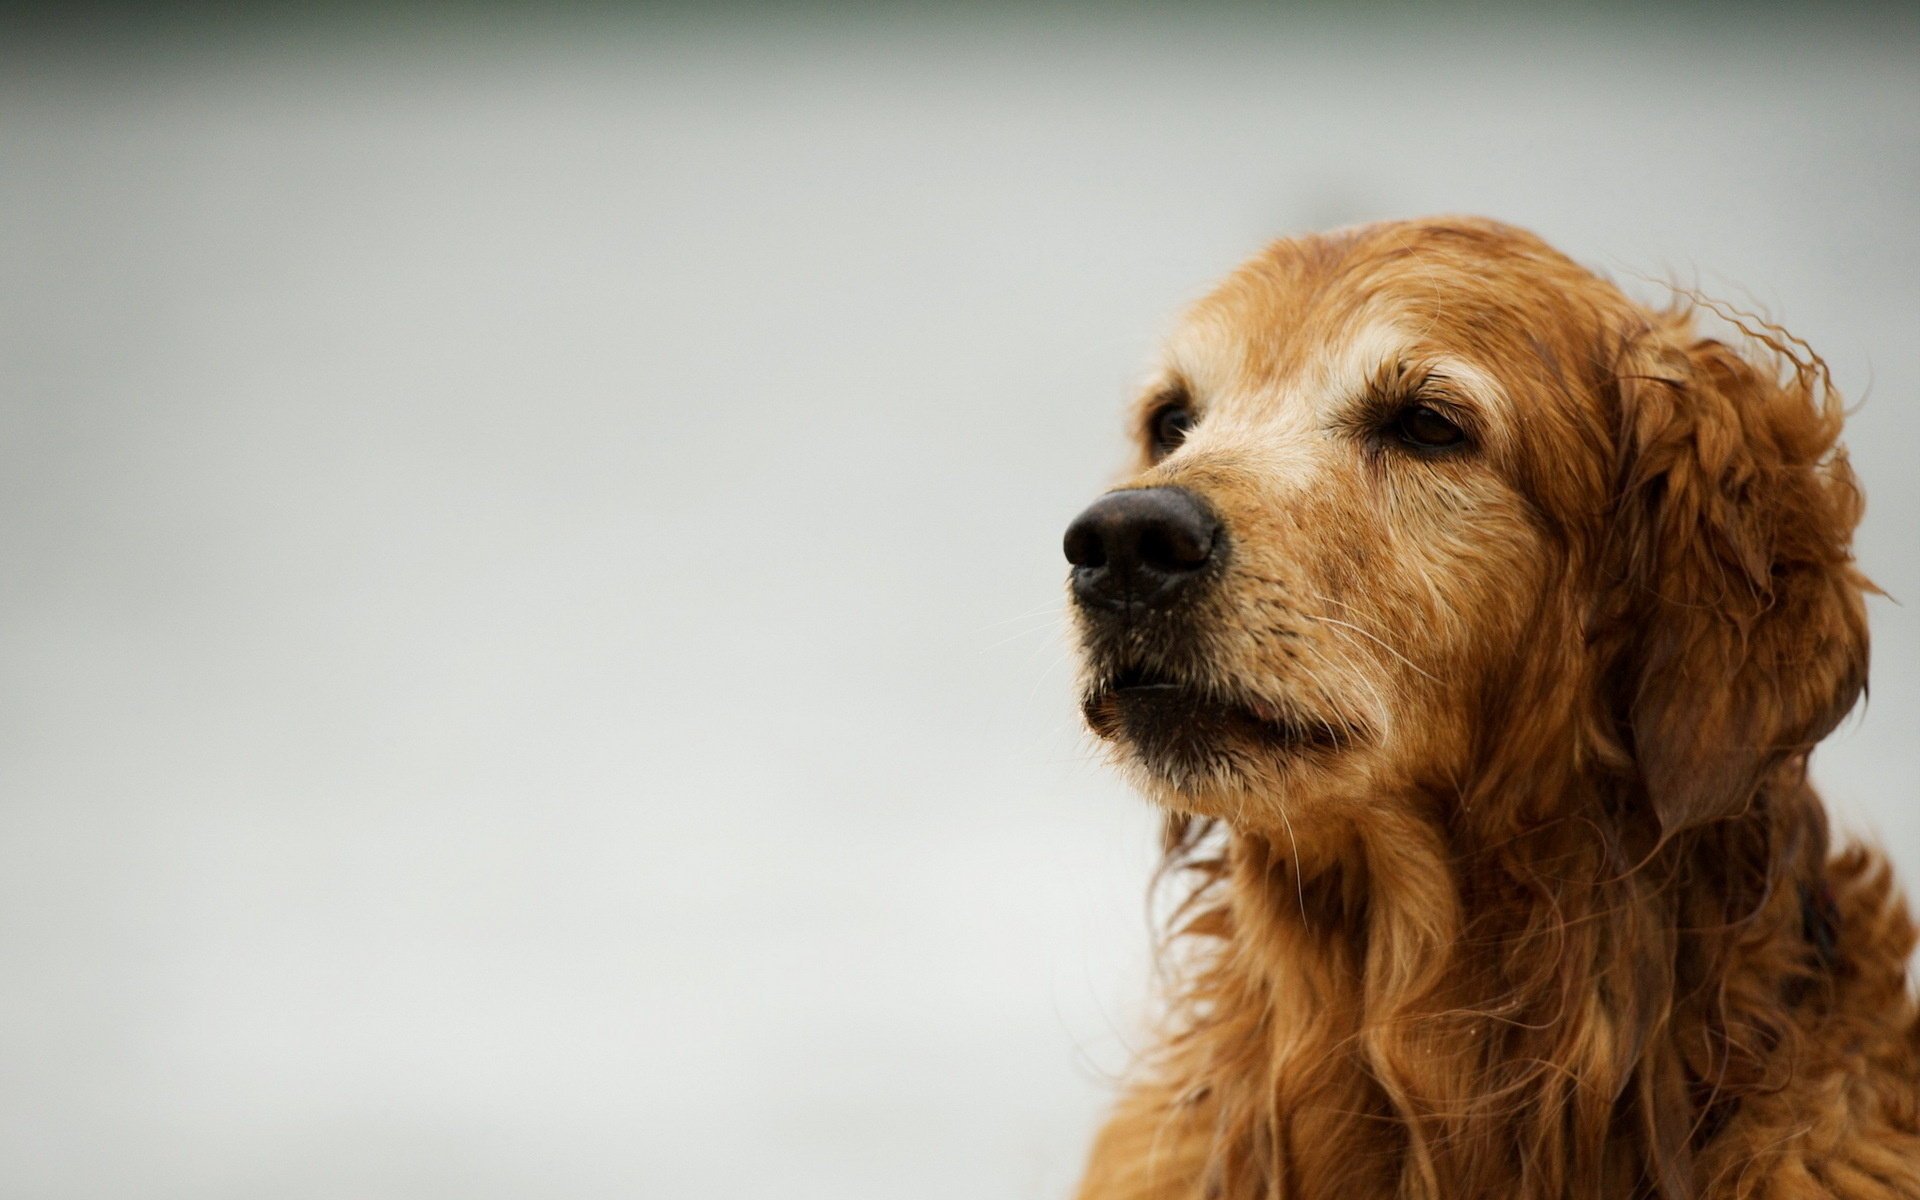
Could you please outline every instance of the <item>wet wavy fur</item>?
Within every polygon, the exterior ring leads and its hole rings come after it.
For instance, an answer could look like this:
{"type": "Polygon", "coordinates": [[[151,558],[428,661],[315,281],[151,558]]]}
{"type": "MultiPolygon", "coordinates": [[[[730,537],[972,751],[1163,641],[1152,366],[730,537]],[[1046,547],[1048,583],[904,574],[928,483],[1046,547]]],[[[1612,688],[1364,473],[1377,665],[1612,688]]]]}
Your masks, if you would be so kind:
{"type": "MultiPolygon", "coordinates": [[[[1838,438],[1844,413],[1819,357],[1778,327],[1715,308],[1747,336],[1739,347],[1695,332],[1696,299],[1651,313],[1584,272],[1598,306],[1621,304],[1634,318],[1603,345],[1558,348],[1595,366],[1586,403],[1591,431],[1610,463],[1604,479],[1568,471],[1561,512],[1582,513],[1563,532],[1600,594],[1555,593],[1579,660],[1549,655],[1475,715],[1475,769],[1457,792],[1369,809],[1354,837],[1308,878],[1296,873],[1287,840],[1208,816],[1169,815],[1163,881],[1173,899],[1163,951],[1170,991],[1159,1039],[1095,1145],[1082,1200],[1173,1197],[1452,1200],[1565,1197],[1920,1198],[1920,1040],[1905,965],[1916,934],[1883,860],[1860,847],[1832,854],[1824,809],[1806,781],[1806,754],[1852,707],[1865,685],[1864,580],[1848,550],[1863,500],[1838,438]]],[[[1502,227],[1468,225],[1449,236],[1511,237],[1502,227]]]]}

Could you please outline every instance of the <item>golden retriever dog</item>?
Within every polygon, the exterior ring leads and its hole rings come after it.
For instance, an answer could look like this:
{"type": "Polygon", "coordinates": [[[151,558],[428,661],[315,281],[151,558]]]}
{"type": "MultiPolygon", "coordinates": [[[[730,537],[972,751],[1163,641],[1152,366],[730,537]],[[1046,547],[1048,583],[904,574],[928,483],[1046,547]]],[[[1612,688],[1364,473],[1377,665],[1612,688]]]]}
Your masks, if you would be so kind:
{"type": "Polygon", "coordinates": [[[1521,230],[1474,218],[1381,224],[1274,244],[1195,306],[1175,331],[1131,421],[1139,454],[1130,477],[1075,519],[1065,536],[1087,724],[1123,770],[1167,815],[1167,876],[1178,886],[1164,949],[1174,984],[1154,1044],[1095,1144],[1080,1195],[1087,1200],[1285,1197],[1315,1200],[1920,1197],[1920,1026],[1905,969],[1916,934],[1883,860],[1860,847],[1834,852],[1807,756],[1862,694],[1869,655],[1863,577],[1849,553],[1863,498],[1837,439],[1844,412],[1819,358],[1779,328],[1728,312],[1724,341],[1698,330],[1699,301],[1655,312],[1521,230]]]}

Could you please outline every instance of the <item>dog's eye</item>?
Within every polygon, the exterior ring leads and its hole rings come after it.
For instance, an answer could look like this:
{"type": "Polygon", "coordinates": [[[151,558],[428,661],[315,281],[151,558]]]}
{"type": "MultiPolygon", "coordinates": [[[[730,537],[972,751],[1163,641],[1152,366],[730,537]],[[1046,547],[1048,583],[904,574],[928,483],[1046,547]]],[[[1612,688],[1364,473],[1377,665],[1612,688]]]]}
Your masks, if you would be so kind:
{"type": "Polygon", "coordinates": [[[1466,436],[1460,427],[1428,405],[1416,404],[1400,410],[1391,421],[1388,431],[1399,441],[1413,448],[1424,450],[1434,450],[1454,447],[1464,442],[1466,436]]]}
{"type": "Polygon", "coordinates": [[[1156,458],[1168,455],[1184,441],[1194,424],[1192,410],[1184,404],[1172,404],[1158,410],[1150,420],[1149,429],[1153,453],[1156,458]]]}

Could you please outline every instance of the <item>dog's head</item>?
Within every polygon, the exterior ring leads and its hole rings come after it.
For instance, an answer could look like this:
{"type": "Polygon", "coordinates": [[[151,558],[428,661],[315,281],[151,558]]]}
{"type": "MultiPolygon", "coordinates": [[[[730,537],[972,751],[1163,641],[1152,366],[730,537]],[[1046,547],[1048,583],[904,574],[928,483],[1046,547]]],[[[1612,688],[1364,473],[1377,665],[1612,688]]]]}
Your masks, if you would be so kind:
{"type": "Polygon", "coordinates": [[[1740,812],[1765,775],[1809,749],[1850,708],[1864,680],[1866,643],[1861,587],[1847,548],[1861,505],[1836,438],[1841,417],[1818,362],[1764,329],[1757,353],[1697,337],[1683,312],[1652,313],[1526,233],[1489,222],[1451,219],[1379,225],[1273,245],[1193,308],[1173,335],[1132,419],[1139,455],[1132,477],[1089,507],[1066,532],[1087,722],[1149,794],[1169,808],[1308,839],[1354,829],[1375,805],[1469,803],[1493,774],[1513,793],[1554,790],[1555,772],[1618,779],[1665,832],[1740,812]]]}

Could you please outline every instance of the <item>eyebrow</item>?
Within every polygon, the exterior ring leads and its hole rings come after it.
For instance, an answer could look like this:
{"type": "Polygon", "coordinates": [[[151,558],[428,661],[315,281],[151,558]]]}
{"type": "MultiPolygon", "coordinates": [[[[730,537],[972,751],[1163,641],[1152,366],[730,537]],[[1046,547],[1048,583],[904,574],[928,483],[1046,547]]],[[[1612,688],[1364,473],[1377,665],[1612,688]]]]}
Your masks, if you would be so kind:
{"type": "Polygon", "coordinates": [[[1417,366],[1402,355],[1380,363],[1367,379],[1366,390],[1371,398],[1402,399],[1420,390],[1436,373],[1424,367],[1417,366]]]}

